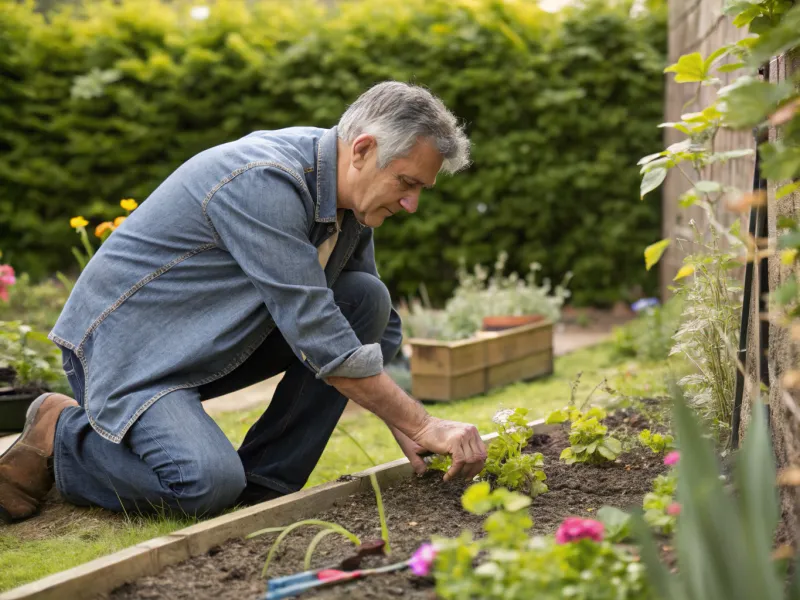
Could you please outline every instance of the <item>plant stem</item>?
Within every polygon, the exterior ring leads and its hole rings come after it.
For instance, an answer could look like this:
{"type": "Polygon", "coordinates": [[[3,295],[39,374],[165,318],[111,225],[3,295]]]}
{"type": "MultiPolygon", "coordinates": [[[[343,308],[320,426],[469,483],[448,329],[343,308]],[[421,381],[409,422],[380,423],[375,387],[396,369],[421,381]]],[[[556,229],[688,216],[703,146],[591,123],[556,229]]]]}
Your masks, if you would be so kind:
{"type": "MultiPolygon", "coordinates": [[[[374,491],[379,515],[382,537],[386,545],[385,548],[387,556],[391,553],[388,526],[385,515],[380,486],[377,478],[374,473],[370,473],[369,477],[374,491]]],[[[363,446],[359,443],[357,439],[341,426],[337,424],[336,428],[351,440],[356,446],[366,457],[373,467],[378,466],[372,458],[363,446]]]]}

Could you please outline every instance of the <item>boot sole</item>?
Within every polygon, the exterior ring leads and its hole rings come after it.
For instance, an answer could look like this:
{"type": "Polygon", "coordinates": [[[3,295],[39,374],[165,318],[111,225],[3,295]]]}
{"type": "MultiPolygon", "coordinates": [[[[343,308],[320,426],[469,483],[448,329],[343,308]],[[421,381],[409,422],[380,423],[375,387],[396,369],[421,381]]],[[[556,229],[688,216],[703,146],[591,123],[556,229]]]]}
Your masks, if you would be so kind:
{"type": "MultiPolygon", "coordinates": [[[[5,452],[0,456],[0,460],[8,453],[12,450],[19,440],[23,438],[31,426],[39,409],[43,403],[52,393],[46,393],[41,395],[32,402],[26,413],[26,420],[22,431],[19,436],[5,452]]],[[[36,515],[39,511],[38,510],[33,514],[21,519],[14,519],[10,513],[0,504],[0,521],[6,524],[11,524],[17,521],[21,521],[36,515]]]]}

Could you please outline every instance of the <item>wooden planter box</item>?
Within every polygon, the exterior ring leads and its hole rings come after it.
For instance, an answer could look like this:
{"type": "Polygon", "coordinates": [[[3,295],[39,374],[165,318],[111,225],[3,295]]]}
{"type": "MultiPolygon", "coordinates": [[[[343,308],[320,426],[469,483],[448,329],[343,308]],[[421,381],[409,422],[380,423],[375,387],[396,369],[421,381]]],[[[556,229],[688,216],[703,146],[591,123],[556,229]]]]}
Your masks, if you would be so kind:
{"type": "Polygon", "coordinates": [[[497,332],[479,332],[474,338],[453,342],[419,339],[408,340],[412,350],[411,361],[412,395],[419,400],[449,401],[461,399],[484,393],[492,389],[518,381],[524,381],[553,373],[553,325],[549,320],[497,332]]]}

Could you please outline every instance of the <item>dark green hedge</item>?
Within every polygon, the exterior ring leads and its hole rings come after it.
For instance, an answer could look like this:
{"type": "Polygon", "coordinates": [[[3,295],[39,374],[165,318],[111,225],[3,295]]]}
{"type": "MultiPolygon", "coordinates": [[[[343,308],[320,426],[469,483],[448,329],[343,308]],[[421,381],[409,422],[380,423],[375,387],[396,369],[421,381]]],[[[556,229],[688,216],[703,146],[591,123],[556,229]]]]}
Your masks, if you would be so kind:
{"type": "Polygon", "coordinates": [[[528,2],[502,3],[495,0],[359,0],[328,9],[321,3],[258,2],[247,8],[244,0],[222,0],[213,4],[207,21],[191,20],[187,4],[168,6],[152,0],[127,0],[121,4],[93,3],[90,8],[41,17],[31,6],[0,0],[0,246],[7,261],[37,278],[73,264],[68,249],[76,240],[67,218],[80,213],[91,220],[116,215],[119,198],[144,199],[175,167],[198,151],[256,130],[299,124],[331,126],[346,106],[371,84],[388,78],[424,83],[467,123],[474,144],[472,169],[453,178],[441,178],[436,191],[424,194],[418,214],[394,218],[377,232],[379,269],[395,295],[415,294],[423,281],[434,299],[443,299],[453,287],[452,275],[460,257],[489,264],[503,248],[510,253],[510,267],[524,271],[532,260],[543,263],[545,274],[558,278],[569,269],[576,273],[573,285],[577,302],[609,302],[624,296],[633,285],[655,290],[655,279],[642,268],[641,250],[660,233],[657,196],[639,202],[637,159],[660,146],[657,124],[661,116],[665,25],[661,14],[632,20],[625,7],[610,8],[600,1],[557,20],[528,2]]]}

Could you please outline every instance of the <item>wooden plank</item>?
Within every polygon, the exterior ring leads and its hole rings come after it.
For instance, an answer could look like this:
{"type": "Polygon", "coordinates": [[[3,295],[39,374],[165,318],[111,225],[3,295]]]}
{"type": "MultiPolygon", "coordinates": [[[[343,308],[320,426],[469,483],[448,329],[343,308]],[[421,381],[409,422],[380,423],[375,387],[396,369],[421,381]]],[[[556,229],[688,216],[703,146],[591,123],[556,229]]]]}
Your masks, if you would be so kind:
{"type": "Polygon", "coordinates": [[[456,344],[448,342],[433,343],[429,340],[424,341],[410,340],[412,351],[410,366],[412,373],[438,375],[444,374],[451,375],[459,375],[476,371],[481,369],[485,366],[486,356],[486,342],[482,339],[469,339],[456,344]]]}
{"type": "Polygon", "coordinates": [[[474,372],[455,376],[444,374],[420,374],[412,371],[412,395],[419,400],[444,401],[451,401],[466,398],[484,393],[486,389],[485,372],[484,367],[474,372]]]}
{"type": "Polygon", "coordinates": [[[516,360],[492,366],[487,369],[487,388],[491,389],[519,381],[526,381],[541,376],[551,374],[553,370],[553,358],[552,351],[545,350],[521,358],[516,360]]]}
{"type": "Polygon", "coordinates": [[[256,505],[191,526],[175,533],[182,536],[187,540],[190,556],[196,556],[203,553],[229,539],[240,538],[263,528],[280,526],[310,517],[332,506],[335,500],[358,492],[361,484],[357,478],[350,481],[340,482],[333,482],[310,488],[264,503],[256,505]]]}
{"type": "Polygon", "coordinates": [[[531,327],[515,328],[494,337],[486,339],[487,355],[486,365],[490,367],[503,363],[516,360],[542,350],[552,350],[553,342],[553,327],[551,323],[531,327]]]}
{"type": "MultiPolygon", "coordinates": [[[[46,577],[40,580],[11,590],[0,595],[0,600],[88,600],[144,576],[155,575],[158,571],[148,548],[134,546],[110,555],[99,558],[69,570],[46,577]]],[[[188,555],[178,559],[183,561],[188,555]]]]}
{"type": "MultiPolygon", "coordinates": [[[[277,499],[221,516],[162,537],[151,540],[0,594],[0,600],[88,600],[107,594],[122,585],[145,576],[157,575],[163,568],[206,552],[212,547],[270,526],[282,526],[313,515],[331,506],[335,501],[363,491],[371,490],[369,473],[375,473],[382,488],[389,488],[393,484],[411,476],[413,471],[407,459],[402,458],[353,475],[351,480],[320,485],[277,499]]],[[[538,433],[544,433],[559,426],[545,424],[541,419],[528,423],[538,433]]],[[[481,437],[486,443],[496,438],[496,432],[481,437]]]]}

